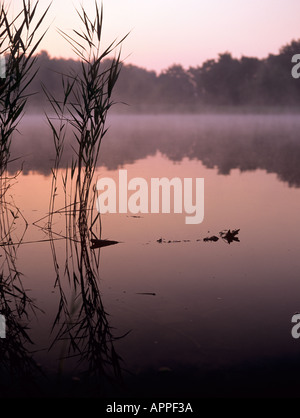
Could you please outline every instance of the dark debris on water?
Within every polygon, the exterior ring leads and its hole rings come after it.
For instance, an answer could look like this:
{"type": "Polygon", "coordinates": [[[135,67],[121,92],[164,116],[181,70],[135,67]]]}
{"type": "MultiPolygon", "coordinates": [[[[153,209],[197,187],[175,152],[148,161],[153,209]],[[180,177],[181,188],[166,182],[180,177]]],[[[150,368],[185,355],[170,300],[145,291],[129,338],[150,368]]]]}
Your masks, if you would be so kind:
{"type": "Polygon", "coordinates": [[[152,296],[156,296],[156,293],[150,292],[142,292],[138,293],[135,294],[139,295],[145,295],[152,296]]]}
{"type": "Polygon", "coordinates": [[[210,237],[206,237],[202,240],[205,242],[211,241],[214,242],[218,241],[220,239],[216,236],[214,235],[210,237]]]}
{"type": "Polygon", "coordinates": [[[239,238],[237,236],[240,230],[241,229],[232,230],[232,232],[229,228],[229,230],[223,231],[220,232],[220,236],[226,241],[230,244],[230,243],[234,241],[239,242],[240,242],[239,238]]]}
{"type": "Polygon", "coordinates": [[[120,242],[111,240],[103,239],[105,240],[97,239],[91,239],[91,243],[92,243],[91,249],[101,248],[104,247],[114,245],[119,243],[120,242]]]}
{"type": "MultiPolygon", "coordinates": [[[[238,235],[240,230],[241,229],[227,229],[229,230],[224,230],[220,232],[219,231],[219,236],[214,235],[203,238],[204,243],[205,242],[217,242],[221,238],[226,242],[229,244],[233,242],[240,242],[238,235]]],[[[162,243],[174,243],[187,242],[191,242],[191,240],[186,240],[188,239],[182,240],[167,240],[163,238],[159,238],[156,242],[161,244],[162,243]]],[[[201,241],[201,239],[196,239],[197,242],[201,241]]]]}

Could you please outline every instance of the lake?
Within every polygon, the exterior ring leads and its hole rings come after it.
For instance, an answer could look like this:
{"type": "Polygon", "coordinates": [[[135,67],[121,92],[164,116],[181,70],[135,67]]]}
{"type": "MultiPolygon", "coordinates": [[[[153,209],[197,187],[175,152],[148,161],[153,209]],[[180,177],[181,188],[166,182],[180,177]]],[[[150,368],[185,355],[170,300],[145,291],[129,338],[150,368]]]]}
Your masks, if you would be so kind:
{"type": "MultiPolygon", "coordinates": [[[[15,309],[13,294],[19,289],[11,290],[1,300],[1,312],[11,309],[6,325],[7,338],[0,341],[5,356],[2,362],[0,382],[4,395],[42,396],[69,395],[136,397],[168,396],[181,397],[292,396],[299,393],[300,341],[292,336],[292,317],[300,308],[300,242],[299,231],[300,195],[300,116],[284,114],[272,115],[179,115],[110,115],[107,122],[109,129],[103,141],[94,179],[110,178],[118,184],[119,170],[127,170],[128,179],[143,178],[149,185],[152,178],[204,178],[204,220],[198,224],[186,224],[185,213],[173,213],[173,199],[169,213],[107,213],[101,215],[101,238],[119,243],[99,248],[88,248],[80,258],[80,243],[70,251],[65,225],[64,194],[61,187],[57,192],[56,209],[50,235],[46,225],[55,153],[50,130],[42,116],[25,116],[12,142],[12,161],[9,167],[11,177],[22,166],[22,170],[10,183],[6,198],[9,203],[2,220],[10,218],[9,235],[2,225],[0,254],[2,280],[22,288],[24,311],[15,309]],[[94,333],[98,326],[104,341],[95,340],[94,333]],[[89,310],[82,312],[83,300],[88,295],[89,310]],[[88,324],[88,311],[95,321],[88,324]],[[8,367],[13,369],[8,380],[8,367]]],[[[69,134],[58,174],[58,183],[69,167],[74,139],[69,134]]],[[[98,214],[94,204],[93,213],[98,214]]]]}

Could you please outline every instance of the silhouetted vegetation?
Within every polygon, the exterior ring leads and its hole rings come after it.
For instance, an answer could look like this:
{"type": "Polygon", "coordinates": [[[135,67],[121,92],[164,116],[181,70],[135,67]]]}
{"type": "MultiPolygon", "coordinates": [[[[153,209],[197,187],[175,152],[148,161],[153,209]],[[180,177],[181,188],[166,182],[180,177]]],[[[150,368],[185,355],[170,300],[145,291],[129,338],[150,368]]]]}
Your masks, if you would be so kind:
{"type": "Polygon", "coordinates": [[[44,36],[45,32],[37,39],[37,32],[47,13],[49,6],[36,23],[35,19],[35,15],[39,1],[33,2],[29,0],[23,3],[23,9],[13,18],[9,17],[9,8],[2,4],[0,6],[0,25],[1,29],[0,38],[0,56],[4,60],[6,69],[3,77],[1,77],[0,94],[0,172],[1,180],[6,169],[10,154],[11,136],[16,129],[21,116],[23,114],[29,95],[29,87],[37,73],[37,69],[33,67],[37,60],[37,56],[33,56],[44,36]]]}
{"type": "MultiPolygon", "coordinates": [[[[300,81],[291,77],[291,59],[293,55],[300,52],[300,39],[282,47],[277,55],[271,54],[264,59],[243,56],[239,59],[235,58],[228,52],[219,54],[218,58],[208,60],[200,66],[185,69],[179,64],[173,65],[159,74],[130,64],[124,64],[114,94],[114,100],[125,103],[129,106],[118,106],[114,110],[133,113],[155,111],[184,111],[189,112],[205,110],[214,107],[241,107],[294,107],[299,105],[300,93],[300,81]]],[[[40,91],[41,80],[52,93],[58,98],[61,93],[60,73],[81,72],[81,65],[79,61],[60,58],[51,58],[46,51],[42,51],[39,55],[40,68],[39,79],[34,80],[33,91],[40,91]]],[[[45,100],[41,93],[32,98],[31,102],[33,106],[40,109],[45,100]]]]}
{"type": "Polygon", "coordinates": [[[42,395],[44,389],[58,395],[68,390],[68,367],[72,370],[73,364],[78,374],[80,365],[80,378],[76,375],[76,381],[81,381],[85,393],[100,393],[104,379],[112,381],[121,379],[121,359],[114,347],[114,337],[102,302],[99,283],[100,248],[118,243],[114,241],[101,240],[101,225],[99,213],[93,214],[95,192],[90,200],[90,191],[102,139],[106,132],[105,123],[106,115],[112,104],[111,94],[120,72],[120,53],[106,66],[101,63],[121,42],[113,42],[104,52],[100,52],[103,14],[96,1],[94,17],[89,17],[83,7],[78,14],[83,24],[83,32],[73,31],[74,38],[60,31],[78,53],[78,67],[66,71],[66,66],[57,68],[58,72],[49,71],[50,84],[44,69],[45,54],[41,54],[42,74],[46,79],[44,85],[33,81],[38,72],[34,65],[39,57],[33,55],[46,32],[36,41],[35,35],[49,8],[40,15],[37,23],[33,23],[39,1],[24,0],[21,12],[10,20],[7,10],[0,4],[0,57],[5,59],[5,73],[1,73],[0,98],[0,312],[5,318],[5,338],[1,336],[0,355],[0,386],[2,394],[42,395]],[[11,161],[12,135],[17,132],[29,97],[38,104],[41,96],[34,94],[41,86],[53,112],[44,116],[49,125],[49,132],[53,137],[55,156],[54,165],[51,169],[53,176],[49,214],[34,223],[44,233],[48,233],[55,273],[54,287],[59,293],[58,309],[49,332],[52,342],[48,349],[59,350],[57,374],[37,363],[33,355],[41,348],[30,351],[34,343],[29,325],[37,311],[45,313],[36,304],[25,287],[23,274],[17,268],[17,253],[22,244],[29,225],[10,193],[18,173],[9,179],[7,167],[11,161]],[[57,174],[64,144],[65,131],[68,124],[73,127],[73,140],[79,147],[73,146],[71,173],[67,171],[62,180],[65,202],[70,198],[70,205],[54,211],[54,201],[57,194],[57,174]],[[65,214],[65,235],[54,233],[52,217],[65,214]],[[56,239],[65,239],[65,256],[61,267],[55,244],[56,239]],[[52,82],[61,89],[56,99],[56,89],[52,87],[52,82]],[[48,220],[46,227],[39,225],[44,219],[48,220]],[[91,380],[93,387],[86,388],[91,380]],[[36,381],[45,376],[45,381],[36,381]],[[74,296],[69,298],[68,290],[74,296]],[[59,84],[56,78],[57,74],[60,78],[59,84]]]}
{"type": "MultiPolygon", "coordinates": [[[[219,238],[220,237],[227,243],[229,244],[233,242],[240,242],[239,237],[237,236],[239,233],[240,229],[230,230],[229,228],[228,230],[224,230],[219,232],[219,237],[218,236],[214,235],[203,238],[203,243],[204,242],[215,242],[219,241],[219,238]]],[[[156,240],[157,243],[162,244],[182,243],[191,242],[191,240],[167,240],[164,238],[160,238],[156,240]]],[[[202,239],[199,238],[195,241],[198,242],[202,241],[202,239]]]]}

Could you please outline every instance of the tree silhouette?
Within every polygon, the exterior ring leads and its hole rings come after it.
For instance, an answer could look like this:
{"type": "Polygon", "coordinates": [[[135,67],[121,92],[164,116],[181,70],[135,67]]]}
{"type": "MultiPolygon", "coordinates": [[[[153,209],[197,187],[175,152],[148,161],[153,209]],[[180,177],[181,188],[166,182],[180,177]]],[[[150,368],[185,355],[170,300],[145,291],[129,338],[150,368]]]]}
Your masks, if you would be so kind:
{"type": "MultiPolygon", "coordinates": [[[[235,58],[228,52],[220,53],[217,59],[210,59],[198,66],[185,69],[179,64],[175,64],[158,73],[133,65],[124,64],[114,94],[114,101],[129,104],[115,107],[114,111],[137,113],[142,112],[195,112],[207,107],[226,108],[241,108],[249,106],[259,108],[270,107],[283,108],[298,107],[300,103],[300,80],[294,79],[291,75],[291,70],[294,65],[291,61],[293,55],[300,53],[300,40],[292,40],[290,43],[281,47],[278,54],[271,54],[263,59],[243,56],[239,59],[235,58]]],[[[30,102],[35,111],[39,111],[47,105],[40,87],[41,82],[58,97],[61,90],[60,74],[80,71],[80,65],[79,61],[56,58],[51,58],[45,50],[39,54],[40,72],[31,85],[32,93],[38,93],[31,97],[30,102]]]]}

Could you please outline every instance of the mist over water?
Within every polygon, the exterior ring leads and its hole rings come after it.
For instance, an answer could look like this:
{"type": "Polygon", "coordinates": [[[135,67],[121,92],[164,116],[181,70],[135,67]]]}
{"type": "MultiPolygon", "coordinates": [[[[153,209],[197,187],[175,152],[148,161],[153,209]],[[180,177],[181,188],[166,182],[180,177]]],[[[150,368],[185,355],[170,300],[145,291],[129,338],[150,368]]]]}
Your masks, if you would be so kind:
{"type": "MultiPolygon", "coordinates": [[[[299,187],[300,183],[300,143],[298,135],[300,127],[300,116],[294,114],[268,115],[212,114],[191,115],[114,115],[109,117],[107,125],[109,129],[102,142],[100,157],[98,164],[110,170],[114,170],[128,164],[133,164],[138,160],[160,153],[173,162],[179,162],[186,158],[190,160],[199,160],[208,168],[217,168],[220,174],[228,175],[232,169],[238,169],[242,172],[260,169],[276,174],[280,180],[285,182],[290,186],[299,187]]],[[[24,174],[32,171],[46,175],[50,175],[55,155],[52,134],[44,118],[40,115],[34,116],[24,116],[19,127],[20,134],[15,133],[12,143],[12,159],[17,159],[8,165],[11,172],[19,169],[22,165],[24,174]]],[[[62,166],[66,167],[71,165],[71,148],[73,139],[71,126],[69,130],[62,159],[62,166]]]]}

